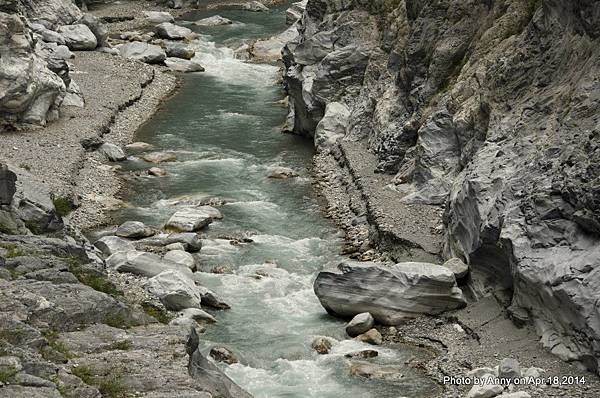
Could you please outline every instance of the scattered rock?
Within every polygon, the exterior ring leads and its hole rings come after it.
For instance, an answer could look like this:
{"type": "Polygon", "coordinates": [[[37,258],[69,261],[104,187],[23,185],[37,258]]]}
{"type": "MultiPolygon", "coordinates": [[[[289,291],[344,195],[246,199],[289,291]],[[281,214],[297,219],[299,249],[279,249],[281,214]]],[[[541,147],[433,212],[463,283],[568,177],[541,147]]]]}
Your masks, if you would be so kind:
{"type": "Polygon", "coordinates": [[[158,254],[143,252],[134,250],[132,251],[120,251],[113,254],[106,259],[106,265],[113,268],[119,272],[124,272],[151,278],[167,270],[177,270],[184,274],[190,274],[191,272],[187,267],[180,264],[164,260],[158,254]]]}
{"type": "Polygon", "coordinates": [[[97,240],[94,244],[103,254],[106,258],[116,253],[121,252],[125,252],[134,251],[135,249],[134,245],[130,242],[124,239],[114,236],[106,236],[97,240]]]}
{"type": "Polygon", "coordinates": [[[270,169],[268,174],[268,178],[279,179],[286,179],[291,178],[298,177],[298,173],[292,169],[287,167],[274,167],[270,169]]]}
{"type": "Polygon", "coordinates": [[[148,23],[153,24],[158,24],[166,22],[170,22],[170,23],[174,22],[174,18],[169,12],[153,11],[144,11],[143,13],[148,23]]]}
{"type": "Polygon", "coordinates": [[[192,308],[201,309],[201,298],[193,281],[187,275],[175,270],[167,270],[149,279],[148,283],[150,292],[159,298],[165,307],[170,310],[177,311],[192,308]]]}
{"type": "Polygon", "coordinates": [[[243,4],[242,8],[246,10],[256,12],[260,12],[269,11],[269,8],[265,6],[265,5],[258,1],[251,1],[243,4]]]}
{"type": "Polygon", "coordinates": [[[215,218],[219,218],[220,213],[217,209],[207,206],[203,206],[198,208],[190,208],[177,211],[169,220],[166,224],[164,228],[177,230],[183,232],[191,232],[199,230],[210,224],[215,218]],[[218,215],[214,212],[218,212],[218,215]]]}
{"type": "Polygon", "coordinates": [[[165,60],[165,65],[171,70],[173,71],[186,73],[197,72],[203,72],[206,70],[200,64],[192,60],[185,59],[181,58],[169,57],[165,60]]]}
{"type": "Polygon", "coordinates": [[[318,337],[313,340],[313,341],[311,345],[314,350],[318,353],[322,355],[328,354],[333,344],[331,340],[331,339],[324,337],[318,337]]]}
{"type": "Polygon", "coordinates": [[[228,349],[224,347],[213,347],[210,351],[210,356],[217,361],[229,364],[233,364],[239,362],[233,353],[228,349]]]}
{"type": "Polygon", "coordinates": [[[182,40],[189,36],[193,33],[190,29],[185,27],[179,26],[169,22],[163,22],[155,27],[155,31],[158,37],[165,39],[174,40],[182,40]]]}
{"type": "Polygon", "coordinates": [[[138,152],[150,150],[154,147],[152,145],[144,142],[133,142],[135,143],[126,144],[125,149],[131,152],[138,152]]]}
{"type": "Polygon", "coordinates": [[[185,59],[189,60],[193,58],[195,54],[195,49],[189,46],[178,43],[168,43],[166,49],[166,53],[167,57],[185,59]]]}
{"type": "Polygon", "coordinates": [[[194,22],[194,25],[201,26],[209,27],[210,26],[215,26],[230,25],[234,22],[233,21],[218,15],[217,15],[210,17],[199,20],[194,22]]]}
{"type": "Polygon", "coordinates": [[[370,344],[375,345],[381,345],[383,342],[383,338],[379,331],[378,330],[373,328],[366,332],[356,337],[357,340],[370,344]]]}
{"type": "Polygon", "coordinates": [[[191,270],[196,270],[196,263],[193,255],[185,251],[181,250],[171,250],[165,254],[163,258],[168,261],[174,262],[183,265],[187,267],[191,270]]]}
{"type": "Polygon", "coordinates": [[[90,29],[89,27],[83,24],[76,24],[74,25],[64,25],[59,27],[58,31],[63,37],[67,46],[70,50],[94,50],[98,44],[96,37],[90,29]]]}
{"type": "Polygon", "coordinates": [[[124,238],[139,239],[147,237],[154,235],[154,231],[143,223],[138,221],[127,221],[122,224],[118,227],[116,231],[116,235],[124,238]]]}
{"type": "Polygon", "coordinates": [[[451,270],[454,274],[457,280],[464,278],[468,274],[469,270],[469,266],[462,261],[461,259],[457,258],[451,258],[444,263],[443,266],[451,270]]]}
{"type": "Polygon", "coordinates": [[[345,354],[344,356],[348,358],[353,358],[366,359],[376,357],[378,356],[378,351],[374,350],[363,350],[359,351],[345,354]]]}
{"type": "Polygon", "coordinates": [[[148,170],[148,174],[153,176],[160,177],[165,176],[168,174],[164,169],[157,167],[153,167],[148,170]]]}
{"type": "Polygon", "coordinates": [[[347,324],[345,329],[347,333],[350,337],[355,337],[368,331],[373,327],[374,323],[374,318],[370,313],[366,312],[367,313],[361,313],[357,315],[347,324]]]}
{"type": "Polygon", "coordinates": [[[177,157],[174,153],[166,152],[152,152],[154,153],[147,154],[143,156],[142,157],[143,160],[150,163],[157,163],[155,164],[174,161],[178,158],[177,157]]]}
{"type": "Polygon", "coordinates": [[[123,57],[136,60],[150,64],[162,63],[166,59],[166,55],[163,49],[159,46],[137,41],[123,44],[119,48],[120,53],[123,57]]]}
{"type": "Polygon", "coordinates": [[[104,155],[105,155],[107,159],[113,162],[126,160],[127,156],[126,155],[121,148],[114,144],[110,143],[104,143],[99,147],[98,151],[104,155]]]}

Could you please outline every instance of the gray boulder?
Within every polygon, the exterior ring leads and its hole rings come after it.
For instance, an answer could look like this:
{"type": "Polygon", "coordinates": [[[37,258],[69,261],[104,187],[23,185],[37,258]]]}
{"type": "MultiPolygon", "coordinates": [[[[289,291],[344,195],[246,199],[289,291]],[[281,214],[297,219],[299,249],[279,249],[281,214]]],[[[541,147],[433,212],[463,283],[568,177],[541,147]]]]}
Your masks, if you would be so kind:
{"type": "Polygon", "coordinates": [[[504,358],[500,363],[498,369],[498,376],[502,378],[512,379],[521,377],[521,371],[519,363],[516,359],[508,358],[504,358]]]}
{"type": "Polygon", "coordinates": [[[104,155],[109,160],[113,162],[126,160],[127,157],[123,150],[118,146],[114,144],[110,143],[104,143],[99,147],[98,151],[104,155]]]}
{"type": "Polygon", "coordinates": [[[195,54],[195,50],[192,47],[180,44],[181,43],[168,43],[166,49],[166,53],[167,57],[174,58],[180,58],[189,60],[193,58],[195,54]]]}
{"type": "Polygon", "coordinates": [[[174,40],[182,40],[184,39],[193,33],[191,29],[185,27],[179,26],[169,22],[163,22],[155,27],[155,31],[158,37],[165,39],[174,40]]]}
{"type": "Polygon", "coordinates": [[[265,5],[258,1],[249,1],[251,2],[244,3],[242,7],[245,10],[256,12],[262,12],[267,11],[270,9],[269,8],[265,6],[265,5]]]}
{"type": "Polygon", "coordinates": [[[201,308],[201,298],[192,279],[187,275],[175,270],[167,270],[149,279],[148,283],[150,292],[159,298],[165,307],[170,310],[177,311],[192,308],[201,308]]]}
{"type": "Polygon", "coordinates": [[[198,20],[193,23],[194,25],[207,27],[212,26],[218,26],[229,25],[233,24],[233,21],[227,18],[218,15],[214,15],[214,16],[209,17],[198,20]]]}
{"type": "Polygon", "coordinates": [[[115,234],[120,237],[127,238],[135,239],[139,239],[151,236],[155,233],[148,227],[143,223],[138,221],[126,221],[118,227],[115,234]]]}
{"type": "Polygon", "coordinates": [[[138,251],[121,251],[117,252],[106,259],[106,265],[120,272],[125,272],[143,276],[150,278],[155,276],[167,270],[176,270],[190,274],[191,272],[187,267],[180,264],[164,260],[157,254],[138,251]]]}
{"type": "Polygon", "coordinates": [[[103,254],[106,258],[116,253],[121,252],[127,252],[134,251],[135,249],[134,245],[130,242],[124,239],[114,236],[104,236],[96,241],[94,244],[103,254]]]}
{"type": "Polygon", "coordinates": [[[339,266],[339,272],[320,272],[314,284],[314,290],[321,303],[328,312],[343,317],[354,316],[363,312],[368,312],[380,323],[390,325],[399,324],[405,319],[424,314],[436,315],[446,311],[464,307],[466,303],[451,271],[439,265],[424,263],[400,263],[388,267],[377,263],[344,263],[339,266]]]}
{"type": "Polygon", "coordinates": [[[196,269],[196,262],[193,255],[185,251],[181,250],[171,250],[165,254],[163,258],[168,261],[180,264],[185,266],[192,270],[196,269]]]}
{"type": "Polygon", "coordinates": [[[98,44],[96,37],[89,27],[84,24],[77,24],[73,25],[64,25],[59,27],[57,31],[63,36],[66,45],[72,50],[94,50],[98,44]]]}
{"type": "Polygon", "coordinates": [[[199,230],[212,223],[213,219],[221,218],[220,213],[218,210],[209,206],[202,206],[198,208],[189,208],[180,210],[173,214],[166,224],[164,228],[172,229],[184,232],[191,232],[199,230]]]}
{"type": "Polygon", "coordinates": [[[447,268],[453,272],[457,280],[464,278],[468,274],[469,270],[469,266],[462,261],[458,258],[451,258],[442,265],[447,268]]]}
{"type": "Polygon", "coordinates": [[[184,245],[186,251],[191,252],[195,252],[200,251],[202,245],[201,241],[196,233],[190,232],[185,232],[183,233],[174,233],[170,234],[166,237],[164,241],[165,245],[176,243],[180,243],[184,245]]]}
{"type": "Polygon", "coordinates": [[[126,58],[137,60],[150,64],[162,63],[166,59],[166,55],[163,49],[159,46],[137,41],[124,44],[119,47],[120,55],[126,58]]]}
{"type": "Polygon", "coordinates": [[[109,33],[107,28],[105,24],[97,17],[91,14],[86,14],[77,22],[80,24],[86,25],[90,30],[96,38],[98,48],[107,46],[107,41],[109,33]]]}
{"type": "Polygon", "coordinates": [[[145,18],[148,23],[153,24],[158,24],[166,22],[174,22],[174,18],[173,15],[168,12],[154,11],[144,11],[143,13],[145,18]]]}
{"type": "Polygon", "coordinates": [[[231,351],[225,347],[213,347],[210,351],[210,355],[215,361],[230,364],[238,363],[239,361],[231,351]]]}
{"type": "Polygon", "coordinates": [[[49,43],[56,43],[60,45],[65,45],[65,40],[63,36],[59,33],[48,29],[43,28],[38,32],[41,36],[43,41],[49,43]]]}
{"type": "Polygon", "coordinates": [[[367,313],[361,313],[357,315],[347,324],[345,329],[347,334],[351,337],[355,337],[368,331],[373,327],[374,323],[374,318],[370,313],[366,312],[367,313]]]}
{"type": "Polygon", "coordinates": [[[198,63],[192,60],[183,59],[181,58],[170,57],[165,59],[165,65],[171,70],[177,72],[189,73],[190,72],[201,72],[205,71],[204,67],[203,67],[198,63]]]}

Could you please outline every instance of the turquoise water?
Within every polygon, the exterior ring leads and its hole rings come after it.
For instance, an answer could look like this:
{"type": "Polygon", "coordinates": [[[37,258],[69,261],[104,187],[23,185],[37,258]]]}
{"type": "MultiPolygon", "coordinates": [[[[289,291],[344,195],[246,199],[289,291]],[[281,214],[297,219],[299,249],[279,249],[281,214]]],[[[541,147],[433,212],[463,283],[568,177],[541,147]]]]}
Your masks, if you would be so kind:
{"type": "MultiPolygon", "coordinates": [[[[182,87],[138,133],[136,139],[153,144],[156,150],[167,150],[177,153],[177,162],[162,164],[170,175],[160,178],[145,177],[131,182],[126,198],[132,206],[119,214],[120,219],[135,219],[159,227],[174,213],[173,200],[182,198],[195,199],[217,197],[227,201],[220,209],[225,219],[214,223],[204,232],[203,247],[199,255],[202,271],[223,265],[233,270],[231,274],[199,273],[203,284],[218,293],[232,305],[232,309],[215,313],[219,324],[208,329],[203,336],[206,351],[216,344],[226,345],[240,358],[240,364],[222,367],[227,374],[256,397],[295,397],[336,398],[343,394],[349,397],[373,397],[426,396],[432,385],[407,366],[401,382],[394,384],[358,379],[349,375],[349,365],[343,354],[373,347],[351,340],[345,340],[344,323],[327,315],[313,293],[312,284],[318,270],[334,266],[344,259],[338,255],[342,243],[339,232],[320,212],[309,176],[313,148],[309,140],[279,133],[287,111],[274,103],[284,98],[281,86],[277,83],[280,72],[277,67],[245,63],[235,59],[230,46],[250,37],[265,37],[285,29],[283,7],[267,14],[232,11],[219,14],[241,24],[197,30],[204,34],[197,43],[198,57],[207,72],[185,75],[182,87]],[[315,336],[328,336],[340,340],[330,355],[319,355],[310,347],[315,336]],[[297,179],[277,180],[266,178],[273,166],[291,167],[301,175],[297,179]],[[241,233],[251,235],[253,243],[234,245],[219,237],[241,233]]],[[[372,362],[399,365],[421,353],[408,347],[378,348],[381,355],[372,362]]],[[[145,169],[150,165],[131,160],[125,167],[132,169],[145,169]]],[[[211,15],[196,13],[186,16],[190,21],[211,15]]]]}

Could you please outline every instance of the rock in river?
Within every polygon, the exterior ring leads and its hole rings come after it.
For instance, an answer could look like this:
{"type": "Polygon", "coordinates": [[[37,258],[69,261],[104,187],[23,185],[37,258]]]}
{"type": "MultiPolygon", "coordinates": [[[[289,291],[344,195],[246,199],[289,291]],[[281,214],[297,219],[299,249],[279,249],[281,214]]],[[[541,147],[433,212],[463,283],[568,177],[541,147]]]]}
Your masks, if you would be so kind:
{"type": "Polygon", "coordinates": [[[374,324],[374,318],[370,313],[366,312],[357,315],[347,324],[345,329],[348,335],[352,337],[355,337],[370,330],[374,324]]]}
{"type": "Polygon", "coordinates": [[[105,155],[107,159],[113,162],[126,160],[124,159],[128,158],[120,147],[114,144],[110,143],[103,143],[98,150],[104,155],[105,155]]]}
{"type": "Polygon", "coordinates": [[[222,218],[221,213],[216,209],[209,206],[200,206],[202,207],[183,209],[178,211],[169,219],[164,228],[172,229],[184,232],[191,232],[199,230],[210,224],[215,218],[222,218]]]}
{"type": "Polygon", "coordinates": [[[155,27],[156,34],[161,38],[165,39],[176,40],[181,40],[189,36],[193,32],[188,28],[179,26],[169,22],[163,22],[155,27]]]}
{"type": "Polygon", "coordinates": [[[194,61],[181,58],[172,57],[168,57],[165,61],[165,65],[172,71],[188,73],[191,72],[201,72],[205,71],[204,67],[203,67],[198,63],[194,61]]]}
{"type": "Polygon", "coordinates": [[[106,265],[120,272],[126,272],[151,278],[167,270],[177,270],[191,275],[191,271],[186,266],[176,263],[164,260],[157,254],[138,251],[134,251],[125,252],[121,251],[114,254],[106,259],[106,265]]]}
{"type": "Polygon", "coordinates": [[[167,152],[153,152],[142,156],[142,159],[150,163],[159,163],[175,161],[177,158],[175,154],[167,152]]]}
{"type": "Polygon", "coordinates": [[[167,309],[177,311],[192,308],[201,308],[201,298],[192,279],[187,275],[175,270],[167,270],[153,277],[149,281],[149,291],[160,299],[167,309]]]}
{"type": "Polygon", "coordinates": [[[228,349],[224,347],[213,347],[210,351],[210,356],[217,361],[229,364],[233,364],[239,362],[233,353],[228,349]]]}
{"type": "Polygon", "coordinates": [[[118,227],[116,231],[116,235],[124,238],[139,239],[151,236],[154,234],[151,228],[147,227],[144,223],[137,221],[126,221],[118,227]]]}
{"type": "Polygon", "coordinates": [[[194,22],[194,25],[201,26],[215,26],[228,25],[233,24],[233,21],[231,20],[218,15],[214,15],[214,16],[202,19],[194,22]]]}
{"type": "Polygon", "coordinates": [[[354,316],[362,312],[368,312],[380,323],[391,325],[400,323],[404,319],[414,317],[420,314],[438,314],[448,310],[464,307],[465,303],[462,292],[457,286],[453,273],[446,268],[435,264],[410,262],[396,264],[388,267],[377,263],[343,263],[338,266],[340,272],[320,272],[314,284],[314,290],[321,303],[328,312],[345,317],[354,316]]]}

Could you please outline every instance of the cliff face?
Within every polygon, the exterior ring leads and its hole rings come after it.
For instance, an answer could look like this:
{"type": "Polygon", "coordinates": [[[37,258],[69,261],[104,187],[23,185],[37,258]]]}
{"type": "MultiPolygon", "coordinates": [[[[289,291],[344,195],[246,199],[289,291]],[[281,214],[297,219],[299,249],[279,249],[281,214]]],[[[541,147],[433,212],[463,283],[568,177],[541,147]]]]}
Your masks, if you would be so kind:
{"type": "Polygon", "coordinates": [[[565,2],[554,0],[425,0],[309,0],[299,27],[300,36],[284,49],[285,80],[290,96],[289,130],[300,134],[315,135],[319,151],[336,153],[336,141],[357,141],[378,157],[377,172],[393,174],[399,202],[444,206],[443,222],[445,231],[443,257],[459,257],[471,264],[470,286],[476,298],[497,288],[509,291],[509,312],[532,319],[546,347],[564,360],[579,361],[597,372],[600,352],[600,308],[598,302],[600,283],[600,136],[598,121],[600,93],[600,3],[589,0],[565,2]]]}

